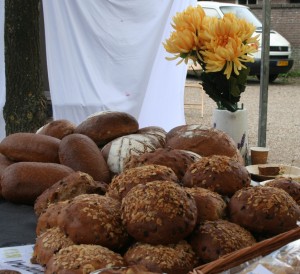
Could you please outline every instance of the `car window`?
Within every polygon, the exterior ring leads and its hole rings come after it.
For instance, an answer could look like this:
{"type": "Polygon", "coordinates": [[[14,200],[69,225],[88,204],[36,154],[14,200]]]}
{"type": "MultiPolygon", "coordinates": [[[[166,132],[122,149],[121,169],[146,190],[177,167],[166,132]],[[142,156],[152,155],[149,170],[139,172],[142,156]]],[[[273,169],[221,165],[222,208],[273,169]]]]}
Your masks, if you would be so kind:
{"type": "Polygon", "coordinates": [[[221,17],[217,11],[217,10],[213,8],[209,8],[206,7],[202,9],[205,11],[206,16],[213,17],[221,18],[221,17]]]}

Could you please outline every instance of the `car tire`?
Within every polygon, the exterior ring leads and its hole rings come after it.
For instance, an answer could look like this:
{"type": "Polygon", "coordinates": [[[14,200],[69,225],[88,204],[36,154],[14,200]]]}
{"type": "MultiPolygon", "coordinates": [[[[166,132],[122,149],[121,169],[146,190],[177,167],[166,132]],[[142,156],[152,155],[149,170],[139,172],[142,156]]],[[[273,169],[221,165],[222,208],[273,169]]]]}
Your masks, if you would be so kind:
{"type": "MultiPolygon", "coordinates": [[[[278,75],[279,74],[270,74],[269,77],[269,83],[271,83],[275,81],[277,79],[278,75]]],[[[256,75],[259,80],[260,80],[260,75],[256,75]]]]}

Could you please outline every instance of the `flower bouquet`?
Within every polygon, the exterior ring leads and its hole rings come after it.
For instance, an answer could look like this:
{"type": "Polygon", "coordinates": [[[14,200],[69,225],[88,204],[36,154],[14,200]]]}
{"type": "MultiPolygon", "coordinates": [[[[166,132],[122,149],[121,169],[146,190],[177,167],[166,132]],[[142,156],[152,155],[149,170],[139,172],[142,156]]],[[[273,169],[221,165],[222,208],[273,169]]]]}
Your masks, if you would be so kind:
{"type": "Polygon", "coordinates": [[[187,64],[189,60],[199,64],[203,70],[201,74],[202,86],[205,91],[216,103],[219,109],[226,109],[233,112],[239,109],[238,104],[241,94],[245,90],[247,78],[250,69],[244,63],[255,62],[252,53],[257,52],[258,44],[258,36],[252,36],[255,30],[255,26],[243,19],[239,19],[233,14],[226,14],[222,19],[206,16],[202,7],[198,5],[196,6],[190,6],[182,12],[178,12],[173,18],[172,26],[174,30],[163,44],[166,51],[174,55],[173,57],[167,57],[167,60],[181,59],[178,64],[183,61],[187,64]]]}

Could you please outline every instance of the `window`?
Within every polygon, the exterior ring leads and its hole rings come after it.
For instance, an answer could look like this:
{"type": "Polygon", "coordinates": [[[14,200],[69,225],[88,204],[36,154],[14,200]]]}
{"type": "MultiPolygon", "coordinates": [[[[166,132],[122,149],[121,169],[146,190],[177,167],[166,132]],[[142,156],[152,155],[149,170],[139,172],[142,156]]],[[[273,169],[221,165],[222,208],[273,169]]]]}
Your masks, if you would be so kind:
{"type": "MultiPolygon", "coordinates": [[[[257,4],[257,0],[238,0],[238,4],[246,5],[250,4],[248,5],[253,4],[257,4]]],[[[299,1],[300,1],[300,0],[297,0],[299,1]]]]}

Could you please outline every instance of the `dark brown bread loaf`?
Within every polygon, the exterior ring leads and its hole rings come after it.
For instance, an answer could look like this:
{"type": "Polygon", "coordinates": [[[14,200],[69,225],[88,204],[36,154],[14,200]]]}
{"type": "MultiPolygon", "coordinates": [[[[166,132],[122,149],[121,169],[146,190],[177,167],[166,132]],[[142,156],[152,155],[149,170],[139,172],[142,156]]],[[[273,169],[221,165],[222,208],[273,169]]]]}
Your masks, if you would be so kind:
{"type": "Polygon", "coordinates": [[[207,263],[215,260],[222,256],[243,248],[252,245],[256,243],[255,239],[251,233],[237,224],[230,222],[226,220],[216,220],[214,221],[206,221],[201,224],[193,233],[189,240],[194,250],[199,257],[202,263],[207,263]]]}
{"type": "Polygon", "coordinates": [[[159,140],[151,135],[145,134],[129,134],[131,135],[126,135],[115,139],[108,143],[102,148],[102,152],[105,159],[106,160],[110,170],[114,174],[120,174],[124,169],[124,165],[127,158],[133,155],[141,155],[148,152],[152,152],[161,147],[159,140]]]}
{"type": "Polygon", "coordinates": [[[177,176],[179,180],[181,180],[189,166],[193,163],[199,160],[201,157],[195,153],[189,151],[167,148],[159,148],[154,151],[142,154],[137,156],[133,155],[126,159],[124,167],[125,170],[134,167],[152,164],[158,165],[162,165],[166,166],[170,168],[174,171],[177,176]]]}
{"type": "Polygon", "coordinates": [[[72,199],[69,204],[64,207],[58,219],[58,224],[62,231],[69,236],[72,241],[77,244],[88,244],[101,245],[109,248],[113,250],[118,250],[125,246],[128,242],[129,238],[125,228],[122,223],[121,216],[121,206],[120,202],[112,198],[95,194],[82,194],[72,199]]]}
{"type": "Polygon", "coordinates": [[[2,196],[2,192],[1,181],[2,175],[5,169],[10,165],[14,163],[14,162],[10,160],[4,155],[0,153],[0,199],[2,196]]]}
{"type": "Polygon", "coordinates": [[[3,197],[7,200],[16,203],[20,203],[33,205],[37,197],[42,194],[45,190],[58,181],[65,177],[74,172],[71,168],[60,164],[52,163],[28,162],[20,162],[12,164],[5,169],[1,179],[2,193],[3,197]]]}
{"type": "Polygon", "coordinates": [[[264,184],[265,186],[276,187],[281,189],[285,191],[296,201],[299,206],[300,204],[300,182],[297,181],[292,178],[278,177],[280,178],[276,178],[264,184]]]}
{"type": "Polygon", "coordinates": [[[31,263],[38,264],[45,266],[51,257],[61,249],[75,244],[58,228],[60,227],[54,227],[49,229],[37,237],[34,247],[34,251],[31,258],[31,263]]]}
{"type": "Polygon", "coordinates": [[[193,250],[190,244],[185,241],[181,241],[177,244],[163,245],[153,245],[142,243],[137,243],[130,247],[124,255],[124,259],[128,265],[137,264],[145,265],[144,266],[151,271],[160,273],[177,274],[184,274],[188,273],[193,270],[193,268],[197,266],[199,262],[197,256],[193,250]]]}
{"type": "Polygon", "coordinates": [[[108,187],[106,194],[108,196],[119,200],[120,201],[123,199],[131,188],[139,184],[144,184],[148,182],[160,180],[165,181],[173,181],[179,184],[179,180],[173,170],[165,166],[159,165],[147,165],[125,170],[120,174],[114,177],[108,187]]]}
{"type": "Polygon", "coordinates": [[[222,131],[214,128],[211,128],[195,124],[190,125],[184,125],[176,127],[172,129],[167,133],[166,142],[166,146],[172,148],[193,151],[201,156],[220,155],[224,155],[235,159],[244,164],[242,157],[233,139],[229,135],[222,131]]]}
{"type": "Polygon", "coordinates": [[[139,184],[132,188],[122,200],[122,218],[123,222],[126,227],[129,234],[138,241],[151,244],[172,244],[177,243],[189,235],[193,230],[195,226],[197,218],[197,210],[194,198],[185,191],[182,187],[175,183],[170,181],[155,181],[144,184],[139,184]]]}
{"type": "Polygon", "coordinates": [[[51,257],[47,264],[45,268],[45,274],[61,273],[70,274],[75,274],[90,273],[93,271],[110,266],[111,267],[118,267],[125,266],[124,260],[121,255],[117,253],[112,251],[105,247],[97,245],[73,245],[62,249],[57,253],[51,257]]]}
{"type": "Polygon", "coordinates": [[[62,201],[55,203],[51,204],[38,216],[36,228],[36,235],[38,236],[40,235],[49,229],[54,227],[58,227],[58,219],[61,213],[63,208],[71,201],[67,200],[64,200],[66,201],[62,201]]]}
{"type": "Polygon", "coordinates": [[[51,136],[56,138],[61,139],[66,136],[70,134],[74,133],[74,129],[76,128],[76,125],[73,123],[69,121],[64,119],[59,119],[61,120],[55,120],[50,122],[46,124],[42,127],[35,133],[40,134],[51,136]]]}
{"type": "Polygon", "coordinates": [[[94,181],[92,177],[89,174],[78,171],[73,173],[63,178],[45,190],[42,194],[38,196],[34,204],[34,211],[38,217],[50,204],[59,202],[60,201],[68,200],[77,196],[81,194],[90,194],[94,193],[102,195],[106,194],[105,193],[107,188],[107,184],[102,182],[94,181]]]}
{"type": "Polygon", "coordinates": [[[59,146],[59,151],[58,151],[60,162],[65,165],[70,167],[76,171],[81,171],[86,173],[93,177],[94,181],[102,181],[107,183],[110,182],[111,177],[109,169],[107,164],[100,150],[92,139],[85,135],[81,134],[72,134],[63,138],[59,146]]]}
{"type": "Polygon", "coordinates": [[[244,227],[248,230],[254,233],[264,234],[268,236],[282,233],[297,227],[297,222],[300,218],[300,208],[292,197],[288,193],[281,189],[274,187],[259,186],[255,187],[250,187],[239,190],[231,198],[228,205],[230,220],[244,227]]]}
{"type": "Polygon", "coordinates": [[[94,114],[90,116],[76,127],[75,132],[86,135],[92,139],[97,145],[102,146],[116,138],[129,134],[136,133],[139,127],[137,120],[133,116],[129,114],[124,112],[114,111],[103,111],[94,114]]]}
{"type": "Polygon", "coordinates": [[[197,209],[197,224],[204,221],[209,220],[216,220],[225,218],[226,214],[226,210],[227,206],[225,201],[220,194],[217,193],[205,188],[197,187],[190,188],[186,187],[185,189],[190,195],[194,197],[196,203],[197,209]]]}
{"type": "Polygon", "coordinates": [[[200,187],[209,189],[222,195],[228,196],[232,196],[236,191],[244,187],[250,186],[251,180],[250,174],[244,165],[237,161],[227,156],[221,155],[210,155],[212,156],[203,157],[198,161],[190,165],[184,176],[182,180],[184,186],[189,187],[200,187]]]}
{"type": "Polygon", "coordinates": [[[46,162],[59,163],[58,151],[60,140],[54,137],[32,133],[14,133],[4,138],[0,144],[0,153],[4,154],[8,158],[14,161],[41,162],[46,162]]]}

